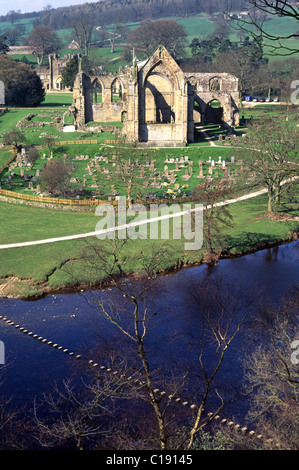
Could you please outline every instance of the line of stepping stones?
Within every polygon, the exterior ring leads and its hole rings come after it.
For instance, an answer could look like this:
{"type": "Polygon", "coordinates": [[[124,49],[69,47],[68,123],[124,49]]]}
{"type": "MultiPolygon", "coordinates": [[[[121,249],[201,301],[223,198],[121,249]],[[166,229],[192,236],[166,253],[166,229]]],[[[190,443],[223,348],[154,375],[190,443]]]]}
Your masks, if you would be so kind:
{"type": "MultiPolygon", "coordinates": [[[[50,345],[58,350],[62,350],[62,352],[66,354],[77,359],[81,359],[82,355],[77,355],[73,352],[69,352],[69,350],[55,343],[35,334],[31,331],[29,331],[23,327],[10,320],[5,316],[0,315],[0,321],[1,319],[9,325],[13,326],[20,331],[40,341],[45,344],[50,345]]],[[[254,435],[257,439],[261,439],[264,437],[260,434],[256,434],[253,430],[249,431],[249,429],[226,419],[222,419],[219,415],[214,415],[214,413],[208,413],[209,418],[214,416],[214,420],[221,423],[222,425],[226,425],[230,428],[234,428],[235,430],[240,431],[244,434],[248,433],[249,436],[254,437],[254,435]]],[[[174,395],[169,395],[167,398],[170,400],[174,400],[175,403],[180,404],[185,407],[189,406],[190,410],[194,411],[198,408],[197,405],[193,404],[190,405],[188,401],[182,401],[182,399],[178,397],[174,399],[174,395]]],[[[103,370],[106,369],[106,372],[112,372],[112,368],[107,368],[104,365],[98,366],[100,365],[92,360],[89,360],[88,363],[93,367],[99,366],[102,371],[103,370]]],[[[166,397],[167,393],[158,389],[154,390],[155,395],[160,395],[160,398],[166,397]]],[[[138,379],[133,380],[141,385],[145,384],[138,379]]],[[[113,374],[117,374],[116,370],[113,374]]]]}

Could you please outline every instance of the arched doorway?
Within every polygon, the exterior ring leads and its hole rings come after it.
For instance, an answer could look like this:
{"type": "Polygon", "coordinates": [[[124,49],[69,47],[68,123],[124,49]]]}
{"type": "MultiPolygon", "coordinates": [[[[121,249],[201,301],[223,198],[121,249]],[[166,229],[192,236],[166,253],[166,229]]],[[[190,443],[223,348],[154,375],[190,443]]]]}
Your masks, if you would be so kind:
{"type": "Polygon", "coordinates": [[[221,104],[218,100],[214,98],[207,103],[205,110],[205,123],[210,123],[221,124],[223,120],[223,112],[224,112],[223,108],[221,104]]]}

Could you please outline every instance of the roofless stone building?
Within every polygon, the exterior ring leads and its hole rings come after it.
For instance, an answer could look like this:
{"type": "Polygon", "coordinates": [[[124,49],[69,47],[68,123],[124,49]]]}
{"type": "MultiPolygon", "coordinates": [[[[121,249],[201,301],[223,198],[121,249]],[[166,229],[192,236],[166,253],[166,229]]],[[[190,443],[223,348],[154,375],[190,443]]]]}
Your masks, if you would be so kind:
{"type": "Polygon", "coordinates": [[[164,46],[160,46],[150,58],[143,62],[134,61],[133,66],[127,67],[118,74],[95,76],[87,76],[83,71],[79,72],[76,78],[73,90],[73,104],[71,108],[77,129],[91,121],[102,123],[124,122],[123,132],[128,142],[135,143],[141,146],[182,146],[194,141],[195,123],[220,122],[225,128],[232,128],[239,124],[239,113],[237,104],[239,99],[238,80],[235,76],[227,73],[184,73],[164,46]],[[217,101],[221,106],[217,108],[210,105],[213,101],[217,101]]]}

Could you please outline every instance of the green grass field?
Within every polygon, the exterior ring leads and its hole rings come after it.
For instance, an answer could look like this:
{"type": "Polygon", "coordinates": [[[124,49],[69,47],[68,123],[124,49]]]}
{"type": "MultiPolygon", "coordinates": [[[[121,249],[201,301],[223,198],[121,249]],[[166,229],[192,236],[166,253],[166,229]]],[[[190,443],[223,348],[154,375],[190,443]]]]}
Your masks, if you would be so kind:
{"type": "MultiPolygon", "coordinates": [[[[187,34],[187,42],[189,45],[194,38],[204,39],[213,32],[216,22],[208,15],[204,14],[200,14],[195,16],[184,18],[174,17],[168,19],[173,19],[184,26],[187,34]]],[[[116,44],[114,53],[111,53],[109,46],[99,47],[92,47],[90,51],[90,57],[98,62],[103,64],[108,72],[117,72],[120,66],[124,66],[127,64],[121,57],[124,44],[116,44]]],[[[271,17],[266,20],[265,27],[266,31],[275,35],[287,35],[292,31],[298,30],[295,20],[289,18],[279,17],[271,17]]],[[[63,49],[57,52],[61,55],[73,53],[67,47],[73,37],[72,29],[65,29],[56,31],[63,44],[63,49]]],[[[18,24],[24,24],[26,28],[24,37],[28,35],[33,28],[33,24],[34,18],[23,20],[12,25],[8,22],[4,23],[0,23],[0,34],[8,28],[17,27],[18,24]]],[[[270,52],[270,47],[272,43],[268,40],[264,40],[264,45],[265,55],[270,61],[284,59],[284,55],[276,55],[270,52]]],[[[231,32],[229,37],[231,41],[238,42],[240,37],[240,32],[235,23],[231,23],[231,32]]],[[[288,47],[298,47],[296,40],[282,40],[281,45],[288,47]]],[[[37,60],[35,55],[25,55],[32,66],[37,66],[37,60]]],[[[139,26],[141,22],[128,23],[127,27],[132,30],[139,26]]],[[[186,49],[186,56],[191,58],[191,51],[188,45],[186,49]]],[[[24,55],[12,55],[17,59],[21,59],[24,55]]],[[[299,53],[291,56],[295,58],[299,58],[299,53]]],[[[278,41],[274,41],[273,44],[277,45],[278,41]]],[[[43,64],[48,62],[46,57],[43,64]]],[[[107,29],[110,29],[114,26],[108,26],[107,29]]],[[[215,15],[215,20],[219,15],[215,15]]]]}
{"type": "MultiPolygon", "coordinates": [[[[58,242],[41,245],[10,249],[0,250],[0,279],[9,276],[16,276],[24,281],[21,289],[22,295],[34,295],[49,287],[53,289],[63,286],[73,286],[78,280],[82,282],[87,281],[87,276],[79,259],[80,248],[89,242],[106,243],[93,237],[92,238],[58,242]]],[[[2,223],[0,227],[0,243],[9,243],[84,233],[95,230],[98,219],[94,213],[78,213],[9,204],[0,201],[0,206],[2,223]]],[[[247,201],[231,204],[229,209],[233,217],[234,227],[223,231],[227,239],[228,252],[236,254],[255,249],[266,243],[273,243],[285,240],[290,236],[290,231],[298,230],[298,222],[281,222],[262,217],[267,207],[266,197],[262,196],[247,201]]],[[[165,248],[165,258],[163,262],[163,269],[171,269],[183,262],[189,264],[201,262],[203,255],[203,249],[185,251],[185,240],[172,239],[171,223],[170,225],[170,240],[151,240],[150,238],[133,240],[129,238],[121,254],[120,263],[123,271],[128,274],[141,272],[143,256],[150,256],[152,250],[165,248]]],[[[92,280],[96,283],[105,276],[100,269],[93,276],[92,280]]],[[[299,215],[298,204],[288,205],[288,209],[294,215],[299,215]]]]}

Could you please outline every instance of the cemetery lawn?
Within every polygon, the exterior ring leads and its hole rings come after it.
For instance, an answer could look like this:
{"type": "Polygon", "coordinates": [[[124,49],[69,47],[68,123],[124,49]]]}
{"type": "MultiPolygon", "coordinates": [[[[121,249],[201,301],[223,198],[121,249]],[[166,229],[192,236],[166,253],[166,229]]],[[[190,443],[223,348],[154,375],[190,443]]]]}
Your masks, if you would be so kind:
{"type": "MultiPolygon", "coordinates": [[[[89,242],[106,243],[94,237],[80,239],[0,250],[0,296],[28,298],[46,293],[84,287],[84,283],[88,280],[84,273],[84,267],[79,257],[80,248],[89,242]]],[[[228,206],[233,217],[234,227],[222,230],[226,237],[227,247],[225,256],[236,256],[281,242],[291,240],[293,233],[298,233],[299,208],[298,204],[287,204],[283,210],[293,217],[293,221],[268,219],[264,216],[267,206],[267,196],[260,196],[241,202],[234,203],[228,206]]],[[[0,228],[0,243],[4,244],[42,239],[84,233],[95,230],[98,219],[93,212],[75,212],[45,209],[29,206],[0,202],[2,221],[0,228]]],[[[174,270],[183,266],[190,266],[202,263],[204,250],[185,251],[183,240],[153,240],[147,239],[128,240],[120,256],[119,263],[125,275],[137,274],[142,271],[142,260],[156,249],[161,247],[165,252],[161,272],[174,270]]],[[[104,274],[100,270],[93,274],[92,281],[95,285],[104,279],[104,274]]]]}

